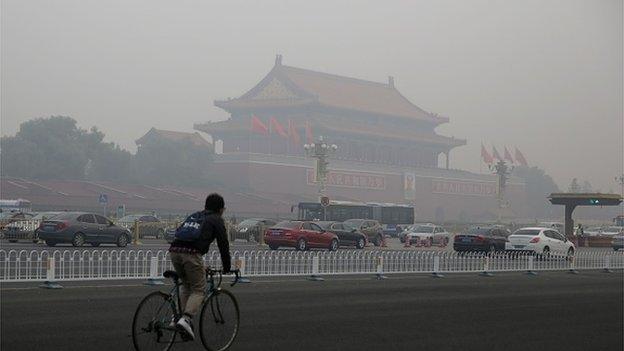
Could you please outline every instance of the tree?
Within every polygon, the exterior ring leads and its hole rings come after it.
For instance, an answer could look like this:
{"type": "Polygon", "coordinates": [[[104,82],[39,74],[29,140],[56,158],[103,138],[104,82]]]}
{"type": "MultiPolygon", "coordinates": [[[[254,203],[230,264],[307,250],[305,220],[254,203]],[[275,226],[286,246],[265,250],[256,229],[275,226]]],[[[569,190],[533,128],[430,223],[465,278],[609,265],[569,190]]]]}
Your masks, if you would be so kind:
{"type": "Polygon", "coordinates": [[[121,180],[128,181],[132,178],[131,163],[132,155],[128,152],[111,143],[103,143],[104,134],[94,127],[89,131],[77,127],[77,122],[70,117],[58,116],[53,116],[48,118],[39,118],[23,122],[15,136],[4,137],[0,138],[0,171],[3,176],[9,176],[33,179],[83,179],[106,180],[121,180]]]}
{"type": "Polygon", "coordinates": [[[212,148],[205,146],[198,146],[189,141],[176,141],[163,138],[153,139],[139,147],[136,156],[137,175],[141,182],[154,185],[204,186],[211,182],[210,166],[213,158],[213,152],[212,148]]]}
{"type": "Polygon", "coordinates": [[[571,183],[568,187],[568,192],[571,193],[579,193],[581,190],[581,188],[578,182],[577,178],[573,178],[571,183]]]}
{"type": "Polygon", "coordinates": [[[593,192],[593,188],[591,184],[588,180],[584,180],[581,188],[581,192],[586,193],[591,193],[593,192]]]}
{"type": "Polygon", "coordinates": [[[551,177],[545,173],[545,171],[537,167],[532,167],[521,166],[514,168],[513,173],[512,174],[524,180],[526,188],[528,211],[529,216],[533,218],[544,218],[549,217],[549,213],[552,205],[548,202],[547,197],[550,193],[559,192],[559,189],[551,177]]]}

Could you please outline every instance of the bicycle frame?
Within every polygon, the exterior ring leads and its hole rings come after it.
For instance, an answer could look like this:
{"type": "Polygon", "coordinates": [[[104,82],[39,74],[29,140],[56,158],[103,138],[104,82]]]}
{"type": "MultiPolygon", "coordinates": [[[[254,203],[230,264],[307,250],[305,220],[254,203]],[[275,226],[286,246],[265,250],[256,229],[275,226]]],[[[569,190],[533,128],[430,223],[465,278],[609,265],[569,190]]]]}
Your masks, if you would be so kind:
{"type": "MultiPolygon", "coordinates": [[[[202,305],[206,303],[220,288],[223,278],[222,272],[219,270],[214,270],[207,268],[206,273],[207,282],[206,289],[202,305]],[[214,276],[218,276],[217,280],[214,276]]],[[[170,298],[157,310],[159,311],[168,303],[170,304],[174,313],[174,317],[176,321],[182,316],[181,306],[180,287],[182,285],[179,280],[176,280],[168,295],[170,298]]],[[[238,281],[240,277],[240,270],[232,270],[231,272],[235,274],[235,278],[231,285],[234,286],[238,281]]],[[[174,327],[164,326],[161,328],[168,330],[178,330],[174,327]]]]}

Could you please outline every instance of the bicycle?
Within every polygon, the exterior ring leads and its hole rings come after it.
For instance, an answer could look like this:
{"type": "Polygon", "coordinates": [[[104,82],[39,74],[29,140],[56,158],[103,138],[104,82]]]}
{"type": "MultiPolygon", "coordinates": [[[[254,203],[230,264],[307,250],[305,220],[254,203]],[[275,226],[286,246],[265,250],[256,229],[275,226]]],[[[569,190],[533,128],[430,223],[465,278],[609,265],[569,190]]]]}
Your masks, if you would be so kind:
{"type": "MultiPolygon", "coordinates": [[[[168,294],[160,291],[150,293],[139,303],[133,319],[132,334],[134,347],[136,351],[157,350],[170,350],[174,343],[179,332],[175,324],[182,315],[180,299],[180,279],[175,271],[168,270],[163,273],[163,277],[173,279],[174,286],[168,294]]],[[[238,332],[239,326],[239,310],[238,303],[234,295],[229,291],[220,287],[223,279],[222,271],[206,268],[207,290],[199,315],[199,327],[195,332],[199,335],[204,348],[209,351],[223,351],[228,349],[232,344],[238,332]]],[[[236,275],[230,286],[234,286],[240,278],[240,270],[231,270],[236,275]]],[[[182,342],[189,341],[181,332],[182,342]]]]}

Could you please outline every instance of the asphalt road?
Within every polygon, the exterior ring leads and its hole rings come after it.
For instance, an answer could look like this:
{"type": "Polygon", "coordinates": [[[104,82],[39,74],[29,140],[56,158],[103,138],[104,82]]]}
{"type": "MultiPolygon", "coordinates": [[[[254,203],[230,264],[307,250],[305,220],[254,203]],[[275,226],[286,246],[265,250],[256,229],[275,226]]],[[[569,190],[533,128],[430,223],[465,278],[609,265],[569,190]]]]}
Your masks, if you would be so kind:
{"type": "MultiPolygon", "coordinates": [[[[312,282],[301,279],[257,280],[249,284],[239,284],[233,288],[241,307],[241,330],[231,350],[518,350],[622,350],[624,334],[623,315],[623,273],[619,271],[615,273],[586,272],[576,275],[556,272],[530,276],[519,273],[499,274],[493,277],[481,277],[473,275],[451,275],[438,279],[424,275],[394,276],[387,280],[379,281],[364,277],[334,277],[322,282],[312,282]]],[[[1,326],[0,350],[131,350],[130,326],[135,308],[142,297],[156,288],[121,281],[119,286],[111,286],[112,282],[67,283],[63,290],[44,290],[30,284],[4,284],[0,290],[1,326]]],[[[175,344],[174,350],[201,350],[201,343],[175,344]]]]}

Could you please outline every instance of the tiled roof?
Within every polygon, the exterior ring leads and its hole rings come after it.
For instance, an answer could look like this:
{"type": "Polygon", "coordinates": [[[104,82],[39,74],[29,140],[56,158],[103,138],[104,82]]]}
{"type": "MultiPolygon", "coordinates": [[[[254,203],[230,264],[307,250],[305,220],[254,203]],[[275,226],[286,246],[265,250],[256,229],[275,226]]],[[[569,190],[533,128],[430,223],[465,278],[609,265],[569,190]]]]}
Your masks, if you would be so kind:
{"type": "Polygon", "coordinates": [[[160,130],[155,128],[151,128],[144,136],[136,140],[136,144],[139,145],[143,144],[147,139],[156,135],[169,140],[174,141],[189,141],[198,146],[212,147],[212,145],[206,140],[197,132],[180,132],[176,131],[160,130]]]}
{"type": "Polygon", "coordinates": [[[388,84],[368,81],[335,75],[287,66],[279,66],[279,71],[299,88],[317,97],[320,104],[328,106],[371,113],[412,118],[423,120],[436,121],[436,117],[413,104],[402,95],[395,87],[388,84]]]}
{"type": "Polygon", "coordinates": [[[426,121],[437,124],[448,122],[448,118],[428,112],[413,104],[396,89],[393,82],[393,78],[387,83],[382,83],[341,76],[288,66],[282,65],[281,62],[276,64],[266,77],[252,89],[239,98],[219,101],[215,101],[216,105],[227,110],[234,109],[245,109],[294,106],[315,104],[322,106],[380,115],[392,116],[426,121]],[[273,98],[265,96],[261,99],[255,99],[264,88],[272,84],[275,80],[279,80],[281,85],[291,91],[285,96],[281,97],[277,95],[273,98]]]}
{"type": "MultiPolygon", "coordinates": [[[[426,143],[439,145],[460,146],[466,144],[466,140],[446,137],[433,133],[427,133],[385,126],[364,124],[357,124],[338,121],[317,121],[311,122],[313,130],[320,128],[337,132],[339,134],[353,134],[391,139],[399,139],[414,142],[426,143]]],[[[245,120],[240,119],[236,120],[230,119],[229,120],[195,125],[195,128],[204,132],[219,135],[219,133],[238,132],[249,133],[250,127],[250,123],[245,120]]],[[[302,128],[303,124],[296,126],[302,128]]]]}

